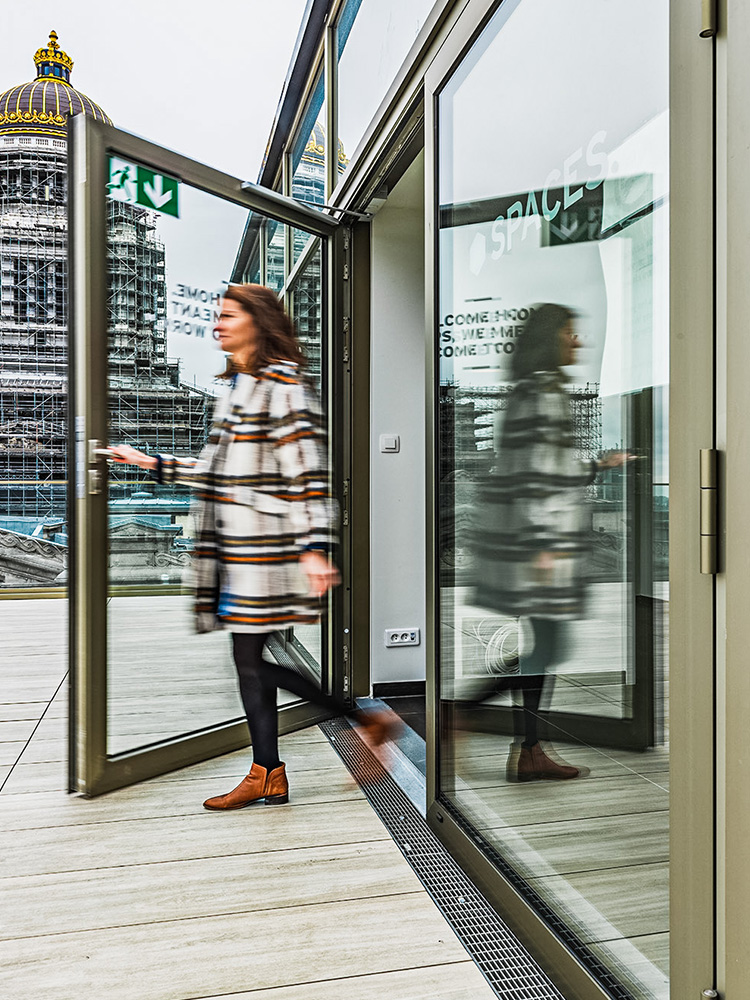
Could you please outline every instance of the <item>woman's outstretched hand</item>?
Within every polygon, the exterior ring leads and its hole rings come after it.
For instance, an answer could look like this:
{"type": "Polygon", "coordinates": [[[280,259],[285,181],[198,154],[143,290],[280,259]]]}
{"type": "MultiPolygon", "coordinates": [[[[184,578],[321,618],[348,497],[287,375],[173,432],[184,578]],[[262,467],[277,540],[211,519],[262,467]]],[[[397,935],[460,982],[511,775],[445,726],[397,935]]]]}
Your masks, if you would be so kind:
{"type": "Polygon", "coordinates": [[[599,471],[621,467],[634,460],[637,457],[626,451],[608,451],[601,454],[597,460],[597,467],[599,471]]]}
{"type": "Polygon", "coordinates": [[[157,459],[142,452],[128,445],[113,445],[108,448],[112,460],[121,464],[131,464],[147,470],[155,470],[157,467],[157,459]]]}
{"type": "Polygon", "coordinates": [[[341,582],[340,572],[329,557],[320,551],[308,550],[300,555],[300,564],[308,579],[311,596],[321,597],[341,582]]]}

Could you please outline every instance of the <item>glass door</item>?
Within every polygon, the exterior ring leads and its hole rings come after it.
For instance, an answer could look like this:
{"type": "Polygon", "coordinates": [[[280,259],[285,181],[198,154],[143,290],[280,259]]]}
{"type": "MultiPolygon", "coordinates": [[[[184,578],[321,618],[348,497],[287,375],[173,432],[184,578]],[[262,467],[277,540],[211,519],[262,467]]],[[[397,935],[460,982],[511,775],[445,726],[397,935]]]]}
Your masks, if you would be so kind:
{"type": "MultiPolygon", "coordinates": [[[[290,271],[285,288],[286,307],[293,319],[308,362],[308,372],[321,399],[327,392],[327,367],[323,362],[323,345],[321,337],[321,319],[323,304],[322,270],[324,246],[320,238],[298,229],[292,229],[290,233],[293,265],[290,271]]],[[[297,669],[308,670],[315,675],[318,683],[322,682],[321,666],[326,656],[327,642],[325,619],[313,625],[299,625],[283,632],[286,652],[295,662],[297,669]]]]}
{"type": "Polygon", "coordinates": [[[508,0],[499,4],[476,1],[473,21],[456,29],[429,74],[425,134],[435,137],[426,172],[435,306],[432,319],[433,549],[428,605],[434,608],[433,746],[429,748],[428,814],[434,829],[486,878],[483,887],[507,909],[572,996],[665,1000],[684,991],[686,962],[706,969],[713,950],[710,865],[712,834],[712,583],[699,570],[698,453],[713,442],[713,384],[711,196],[711,42],[703,43],[687,13],[668,1],[508,0]],[[705,905],[687,904],[679,875],[700,855],[691,823],[698,822],[706,860],[692,888],[705,905]],[[702,243],[687,236],[691,211],[701,219],[702,243]],[[697,110],[693,133],[688,125],[690,105],[697,110]],[[700,777],[687,773],[698,757],[700,777]]]}
{"type": "MultiPolygon", "coordinates": [[[[559,51],[550,54],[548,72],[580,111],[574,118],[549,116],[554,97],[530,92],[538,68],[508,61],[518,42],[523,47],[555,4],[503,3],[495,31],[489,31],[439,94],[439,453],[440,584],[445,666],[457,701],[472,700],[472,688],[498,689],[473,721],[513,733],[514,679],[536,671],[531,649],[552,642],[556,648],[544,678],[540,724],[546,737],[642,750],[662,742],[668,594],[668,287],[667,283],[669,138],[666,4],[661,4],[637,90],[608,110],[594,99],[593,66],[570,68],[559,51]],[[481,158],[472,145],[472,109],[482,108],[499,65],[503,85],[522,96],[496,110],[481,158]],[[554,324],[575,336],[577,347],[564,364],[544,346],[554,324]],[[554,452],[554,435],[568,435],[568,449],[554,452]],[[548,553],[548,568],[535,566],[548,553]]],[[[616,68],[626,77],[638,43],[633,33],[634,53],[620,52],[616,68]]],[[[614,32],[617,19],[611,6],[597,16],[614,32]]]]}
{"type": "MultiPolygon", "coordinates": [[[[106,463],[106,444],[127,443],[149,453],[197,456],[206,440],[225,362],[213,335],[222,288],[234,280],[262,283],[285,296],[295,318],[327,420],[339,373],[330,365],[334,270],[341,229],[335,221],[292,201],[80,116],[73,124],[71,204],[72,276],[71,469],[71,676],[71,789],[93,795],[248,744],[227,635],[221,632],[197,635],[193,627],[191,560],[197,532],[188,488],[160,485],[136,467],[106,463]],[[315,248],[296,269],[288,251],[288,235],[315,248]]],[[[321,607],[321,624],[274,637],[268,651],[279,658],[294,653],[295,666],[312,671],[329,690],[334,682],[334,645],[320,638],[340,612],[338,595],[321,607]]],[[[280,693],[281,732],[307,725],[319,717],[319,709],[280,693]]]]}

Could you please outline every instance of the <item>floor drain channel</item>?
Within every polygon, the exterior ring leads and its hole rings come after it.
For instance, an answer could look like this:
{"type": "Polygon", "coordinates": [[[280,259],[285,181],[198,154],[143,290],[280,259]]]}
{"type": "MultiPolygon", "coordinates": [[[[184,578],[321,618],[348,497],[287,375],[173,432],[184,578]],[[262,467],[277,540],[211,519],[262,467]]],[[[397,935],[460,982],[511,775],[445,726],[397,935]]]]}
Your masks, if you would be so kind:
{"type": "Polygon", "coordinates": [[[321,724],[320,728],[361,786],[366,797],[412,868],[497,995],[502,1000],[566,1000],[536,963],[533,958],[448,853],[411,802],[351,727],[343,720],[335,719],[321,724]]]}

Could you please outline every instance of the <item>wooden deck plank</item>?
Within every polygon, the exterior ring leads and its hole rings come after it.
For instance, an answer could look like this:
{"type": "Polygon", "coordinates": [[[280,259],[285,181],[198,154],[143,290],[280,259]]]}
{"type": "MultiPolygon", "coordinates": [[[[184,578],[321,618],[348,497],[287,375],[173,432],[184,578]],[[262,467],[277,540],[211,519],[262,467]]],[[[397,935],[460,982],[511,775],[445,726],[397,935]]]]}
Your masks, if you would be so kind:
{"type": "Polygon", "coordinates": [[[128,926],[197,917],[248,913],[253,911],[421,892],[422,886],[390,839],[379,841],[197,859],[102,868],[86,872],[4,878],[0,883],[4,912],[0,920],[0,938],[9,939],[128,926]]]}
{"type": "Polygon", "coordinates": [[[242,990],[278,987],[331,978],[331,970],[357,971],[357,978],[411,967],[452,965],[465,958],[465,951],[424,891],[407,894],[246,912],[239,915],[206,916],[82,932],[64,933],[0,942],[0,994],[11,999],[33,996],[37,1000],[132,1000],[134,994],[154,1000],[186,1000],[242,990]]]}
{"type": "MultiPolygon", "coordinates": [[[[232,773],[216,774],[203,768],[198,775],[178,781],[165,776],[166,780],[145,782],[89,800],[76,795],[62,796],[56,791],[40,792],[34,795],[3,795],[0,805],[3,814],[2,825],[4,831],[43,829],[47,827],[92,826],[98,823],[110,824],[125,820],[134,820],[183,816],[192,823],[196,813],[203,817],[202,802],[211,795],[229,791],[248,771],[249,754],[244,754],[244,761],[235,763],[232,773]]],[[[351,776],[327,758],[309,754],[299,759],[293,754],[286,754],[290,759],[290,801],[296,806],[339,802],[352,799],[361,800],[361,792],[351,776]]],[[[267,808],[261,804],[250,811],[267,808]]]]}
{"type": "Polygon", "coordinates": [[[193,820],[187,823],[185,815],[121,820],[115,823],[88,824],[27,830],[21,839],[15,831],[0,832],[0,855],[4,860],[4,870],[17,875],[43,874],[173,860],[186,860],[241,853],[259,853],[283,845],[287,850],[316,844],[321,846],[387,838],[388,834],[364,798],[268,808],[261,803],[229,814],[205,812],[200,802],[216,789],[212,787],[192,800],[193,820]]]}
{"type": "MultiPolygon", "coordinates": [[[[474,963],[464,962],[357,977],[347,977],[278,988],[232,993],[231,1000],[437,1000],[480,1000],[494,996],[474,963]]],[[[226,997],[208,997],[204,1000],[226,1000],[226,997]]]]}

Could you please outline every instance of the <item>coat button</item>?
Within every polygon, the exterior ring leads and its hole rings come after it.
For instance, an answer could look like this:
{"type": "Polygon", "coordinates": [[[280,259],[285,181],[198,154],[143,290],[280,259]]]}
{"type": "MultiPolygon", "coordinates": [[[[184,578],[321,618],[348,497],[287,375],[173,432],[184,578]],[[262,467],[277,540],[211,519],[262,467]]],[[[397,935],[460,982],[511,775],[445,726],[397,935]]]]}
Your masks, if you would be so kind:
{"type": "Polygon", "coordinates": [[[217,519],[215,522],[215,526],[218,528],[222,528],[223,527],[223,523],[222,521],[217,519]]]}

